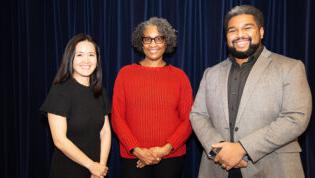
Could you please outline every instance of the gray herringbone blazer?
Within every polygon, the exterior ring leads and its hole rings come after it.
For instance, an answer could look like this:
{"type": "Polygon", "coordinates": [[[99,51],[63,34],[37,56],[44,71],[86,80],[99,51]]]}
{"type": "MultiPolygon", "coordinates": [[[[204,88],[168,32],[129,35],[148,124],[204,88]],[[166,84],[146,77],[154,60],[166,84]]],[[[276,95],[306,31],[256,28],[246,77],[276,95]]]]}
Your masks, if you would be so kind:
{"type": "MultiPolygon", "coordinates": [[[[296,139],[305,131],[309,121],[312,108],[311,94],[307,80],[303,63],[300,61],[289,58],[269,51],[265,48],[257,60],[248,77],[245,85],[240,103],[235,126],[239,128],[235,133],[235,141],[240,140],[251,159],[247,168],[240,169],[244,178],[302,178],[304,176],[299,153],[301,149],[296,139]]],[[[227,87],[229,71],[231,67],[231,63],[229,59],[205,70],[190,116],[193,129],[206,152],[210,151],[211,145],[223,140],[229,140],[229,120],[227,87]]],[[[227,177],[227,172],[217,165],[203,153],[199,173],[199,178],[223,178],[227,177]]]]}

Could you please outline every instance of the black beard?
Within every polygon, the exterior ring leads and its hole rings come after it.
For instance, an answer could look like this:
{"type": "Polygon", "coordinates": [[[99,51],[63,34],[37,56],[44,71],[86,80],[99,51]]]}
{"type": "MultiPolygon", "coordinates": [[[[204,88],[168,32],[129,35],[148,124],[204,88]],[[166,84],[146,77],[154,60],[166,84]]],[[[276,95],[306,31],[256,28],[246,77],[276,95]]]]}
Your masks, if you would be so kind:
{"type": "Polygon", "coordinates": [[[252,44],[250,41],[250,45],[249,47],[246,51],[242,52],[243,51],[238,51],[233,47],[231,47],[227,46],[228,53],[233,57],[239,59],[245,59],[249,57],[255,53],[259,47],[260,45],[259,43],[255,44],[252,44]]]}

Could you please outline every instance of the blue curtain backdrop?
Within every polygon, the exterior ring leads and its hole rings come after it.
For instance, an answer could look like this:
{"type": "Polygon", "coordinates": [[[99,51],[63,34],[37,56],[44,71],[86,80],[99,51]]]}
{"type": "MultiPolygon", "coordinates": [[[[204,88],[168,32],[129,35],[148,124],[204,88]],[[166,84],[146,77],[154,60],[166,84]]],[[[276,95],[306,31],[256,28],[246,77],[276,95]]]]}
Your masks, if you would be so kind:
{"type": "MultiPolygon", "coordinates": [[[[68,40],[75,34],[81,32],[91,34],[97,41],[101,49],[103,64],[104,85],[111,95],[115,77],[119,69],[123,66],[134,62],[142,58],[131,47],[131,33],[137,24],[153,16],[165,17],[178,30],[178,47],[175,54],[166,58],[170,63],[181,68],[188,74],[195,94],[198,88],[204,69],[220,62],[226,57],[225,37],[223,31],[223,16],[232,7],[239,4],[253,4],[262,10],[265,16],[265,35],[264,44],[272,51],[302,60],[306,64],[307,74],[314,95],[315,93],[315,32],[315,2],[311,0],[246,0],[134,0],[12,0],[3,0],[1,4],[1,71],[1,114],[0,177],[7,178],[40,178],[47,177],[49,169],[51,154],[53,146],[46,119],[41,117],[38,109],[46,96],[61,59],[63,51],[68,40]]],[[[309,127],[300,139],[303,150],[302,158],[307,178],[315,178],[315,147],[314,143],[315,131],[315,123],[313,114],[309,127]]],[[[201,152],[201,148],[196,138],[192,136],[188,142],[188,151],[183,178],[196,178],[198,171],[201,152]]],[[[120,178],[119,149],[117,140],[114,135],[110,160],[110,178],[120,178]]]]}

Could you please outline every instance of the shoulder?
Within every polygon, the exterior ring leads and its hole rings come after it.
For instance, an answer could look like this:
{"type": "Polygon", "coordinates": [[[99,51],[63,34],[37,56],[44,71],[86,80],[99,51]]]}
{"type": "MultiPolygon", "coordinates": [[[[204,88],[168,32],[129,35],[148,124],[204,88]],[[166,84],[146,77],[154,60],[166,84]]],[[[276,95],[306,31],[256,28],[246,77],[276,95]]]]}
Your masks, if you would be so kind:
{"type": "Polygon", "coordinates": [[[174,73],[179,74],[177,75],[182,75],[186,76],[186,74],[183,70],[178,67],[171,65],[168,66],[171,72],[172,71],[174,73]]]}
{"type": "Polygon", "coordinates": [[[270,52],[268,57],[271,59],[271,65],[272,65],[278,70],[284,72],[288,72],[292,70],[292,69],[296,67],[300,68],[304,68],[304,65],[302,61],[276,53],[269,51],[270,52]]]}
{"type": "Polygon", "coordinates": [[[225,60],[217,64],[216,64],[213,66],[206,68],[204,72],[204,77],[208,77],[220,75],[222,74],[219,72],[225,71],[230,67],[231,63],[231,62],[229,59],[225,59],[225,60]]]}
{"type": "Polygon", "coordinates": [[[186,73],[181,69],[172,65],[167,66],[169,67],[171,73],[172,73],[177,77],[185,80],[189,80],[189,79],[186,73]]]}
{"type": "Polygon", "coordinates": [[[138,70],[136,70],[140,67],[136,64],[128,64],[130,65],[123,66],[119,71],[117,75],[118,78],[124,78],[130,76],[130,74],[132,74],[136,72],[137,74],[137,71],[140,71],[138,70]]]}
{"type": "Polygon", "coordinates": [[[130,65],[126,65],[122,67],[119,71],[119,73],[126,73],[132,71],[136,69],[138,65],[136,64],[128,64],[130,65]]]}
{"type": "Polygon", "coordinates": [[[302,64],[302,61],[289,57],[279,54],[271,52],[270,56],[274,63],[285,67],[296,66],[294,65],[302,64]]]}
{"type": "Polygon", "coordinates": [[[51,93],[61,95],[66,95],[70,94],[72,89],[73,89],[73,85],[72,85],[70,80],[72,79],[69,79],[65,81],[57,84],[53,84],[51,87],[50,91],[48,92],[51,93]]]}

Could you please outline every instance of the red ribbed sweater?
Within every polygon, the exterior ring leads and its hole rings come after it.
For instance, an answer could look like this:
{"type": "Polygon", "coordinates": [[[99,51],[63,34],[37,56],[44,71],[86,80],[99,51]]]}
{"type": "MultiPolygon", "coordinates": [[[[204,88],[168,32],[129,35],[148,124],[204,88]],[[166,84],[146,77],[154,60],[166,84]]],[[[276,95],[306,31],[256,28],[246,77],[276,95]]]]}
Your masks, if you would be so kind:
{"type": "Polygon", "coordinates": [[[123,158],[136,158],[129,151],[136,147],[143,147],[148,148],[158,146],[162,146],[169,142],[173,147],[173,151],[165,158],[180,156],[186,154],[186,147],[185,142],[192,132],[189,118],[189,114],[191,110],[192,102],[192,91],[189,80],[185,73],[181,70],[171,65],[160,67],[146,67],[135,64],[124,66],[120,71],[115,82],[113,97],[112,126],[118,137],[120,142],[120,153],[123,158]]]}

